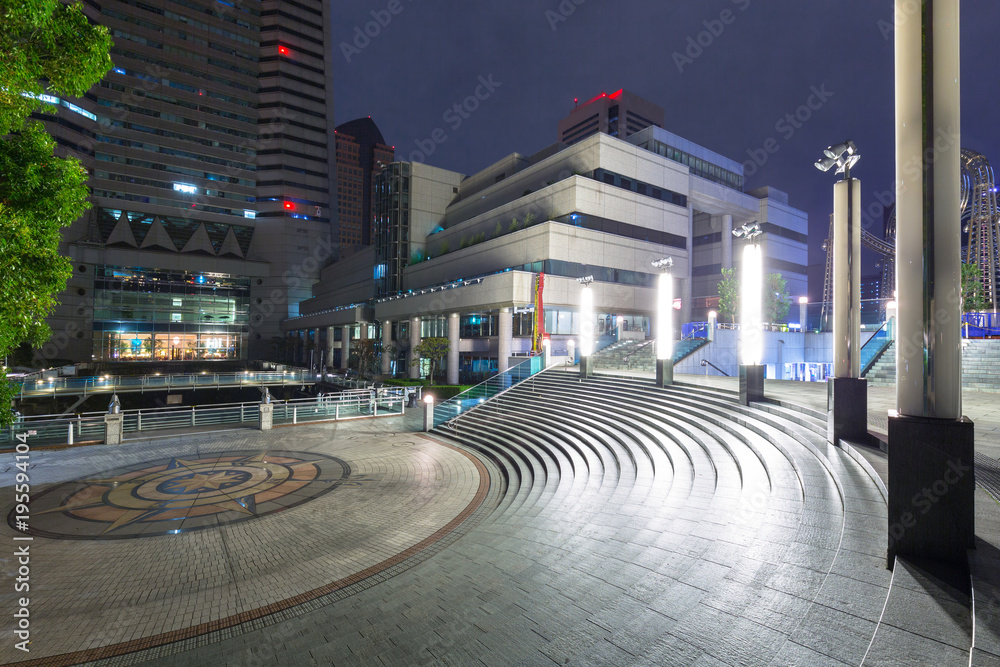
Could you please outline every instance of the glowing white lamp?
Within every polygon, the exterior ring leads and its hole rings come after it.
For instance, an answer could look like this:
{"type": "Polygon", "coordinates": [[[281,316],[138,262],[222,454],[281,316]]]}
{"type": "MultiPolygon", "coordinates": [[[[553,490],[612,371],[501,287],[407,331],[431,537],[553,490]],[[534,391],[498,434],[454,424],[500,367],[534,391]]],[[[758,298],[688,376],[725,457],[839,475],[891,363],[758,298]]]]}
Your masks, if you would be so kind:
{"type": "Polygon", "coordinates": [[[762,363],[763,351],[762,300],[763,290],[763,264],[761,248],[752,242],[744,246],[741,283],[741,363],[745,365],[758,365],[762,363]]]}
{"type": "Polygon", "coordinates": [[[674,299],[673,290],[673,280],[671,272],[667,270],[658,277],[657,308],[657,329],[656,356],[657,360],[672,359],[673,353],[673,303],[674,299]]]}

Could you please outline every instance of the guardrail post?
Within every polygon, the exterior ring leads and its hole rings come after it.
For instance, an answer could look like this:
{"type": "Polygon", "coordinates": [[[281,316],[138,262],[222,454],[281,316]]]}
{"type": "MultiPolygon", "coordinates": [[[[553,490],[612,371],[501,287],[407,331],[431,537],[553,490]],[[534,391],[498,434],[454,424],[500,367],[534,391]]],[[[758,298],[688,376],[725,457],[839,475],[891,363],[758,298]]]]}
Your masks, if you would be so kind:
{"type": "Polygon", "coordinates": [[[293,417],[292,421],[293,425],[298,423],[297,422],[297,406],[293,406],[293,417]]]}
{"type": "Polygon", "coordinates": [[[142,429],[141,410],[140,408],[137,412],[137,431],[141,431],[142,429]]]}
{"type": "Polygon", "coordinates": [[[68,440],[67,445],[74,445],[74,431],[72,421],[68,426],[68,440]]]}
{"type": "Polygon", "coordinates": [[[195,406],[191,406],[191,425],[192,427],[196,425],[196,421],[195,406]]]}
{"type": "Polygon", "coordinates": [[[241,403],[240,408],[240,423],[244,422],[245,420],[245,412],[244,410],[245,404],[241,403]]]}

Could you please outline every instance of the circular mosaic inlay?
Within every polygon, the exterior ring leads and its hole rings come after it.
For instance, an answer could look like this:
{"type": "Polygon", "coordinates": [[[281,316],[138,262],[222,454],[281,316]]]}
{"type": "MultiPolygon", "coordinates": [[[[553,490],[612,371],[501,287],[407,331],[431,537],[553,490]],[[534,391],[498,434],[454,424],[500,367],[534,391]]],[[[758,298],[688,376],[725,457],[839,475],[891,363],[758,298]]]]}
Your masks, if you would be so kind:
{"type": "MultiPolygon", "coordinates": [[[[332,490],[350,478],[350,466],[339,459],[322,454],[282,451],[236,451],[205,454],[190,458],[169,458],[122,467],[92,477],[58,484],[31,498],[29,534],[62,539],[114,539],[163,535],[217,527],[281,511],[309,501],[332,490]]],[[[14,528],[14,511],[8,517],[8,523],[14,528]]]]}

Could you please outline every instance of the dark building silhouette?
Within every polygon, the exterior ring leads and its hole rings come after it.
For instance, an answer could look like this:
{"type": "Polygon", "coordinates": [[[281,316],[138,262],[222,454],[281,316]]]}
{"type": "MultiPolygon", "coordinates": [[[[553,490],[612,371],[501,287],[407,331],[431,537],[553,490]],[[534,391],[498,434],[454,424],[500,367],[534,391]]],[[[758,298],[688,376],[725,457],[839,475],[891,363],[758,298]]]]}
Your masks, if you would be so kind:
{"type": "Polygon", "coordinates": [[[373,177],[394,160],[394,147],[387,145],[378,127],[369,116],[340,124],[336,129],[336,153],[338,176],[338,203],[340,218],[340,240],[342,256],[350,255],[361,247],[372,244],[372,187],[373,177]]]}

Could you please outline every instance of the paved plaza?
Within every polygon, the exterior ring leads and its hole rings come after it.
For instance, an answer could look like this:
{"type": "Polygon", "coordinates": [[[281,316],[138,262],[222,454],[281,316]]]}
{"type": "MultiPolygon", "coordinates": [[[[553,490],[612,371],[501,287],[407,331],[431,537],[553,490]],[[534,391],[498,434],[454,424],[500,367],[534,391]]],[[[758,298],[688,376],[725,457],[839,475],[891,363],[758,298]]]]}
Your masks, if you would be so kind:
{"type": "MultiPolygon", "coordinates": [[[[474,411],[467,428],[424,436],[418,410],[403,417],[200,434],[31,453],[31,653],[0,645],[2,662],[27,664],[188,665],[599,665],[689,664],[722,665],[969,664],[970,601],[918,567],[885,567],[886,507],[878,479],[885,457],[878,449],[850,452],[827,445],[821,435],[825,385],[769,381],[766,390],[775,405],[737,406],[728,395],[733,380],[678,376],[684,386],[662,391],[647,381],[606,376],[581,384],[572,373],[548,372],[515,388],[489,410],[474,411]]],[[[977,446],[991,457],[999,451],[996,395],[968,394],[966,413],[977,422],[977,446]]],[[[1000,548],[996,501],[979,491],[980,565],[985,583],[1000,548]]],[[[988,616],[1000,597],[983,601],[976,664],[998,664],[989,638],[1000,626],[988,616]]],[[[877,431],[892,392],[872,389],[872,426],[877,431]]],[[[3,471],[3,497],[12,498],[13,461],[3,471]]],[[[12,586],[1,592],[5,609],[16,607],[12,586]]],[[[8,557],[4,576],[12,582],[17,564],[8,557]]],[[[3,540],[19,535],[4,523],[3,540]]]]}

